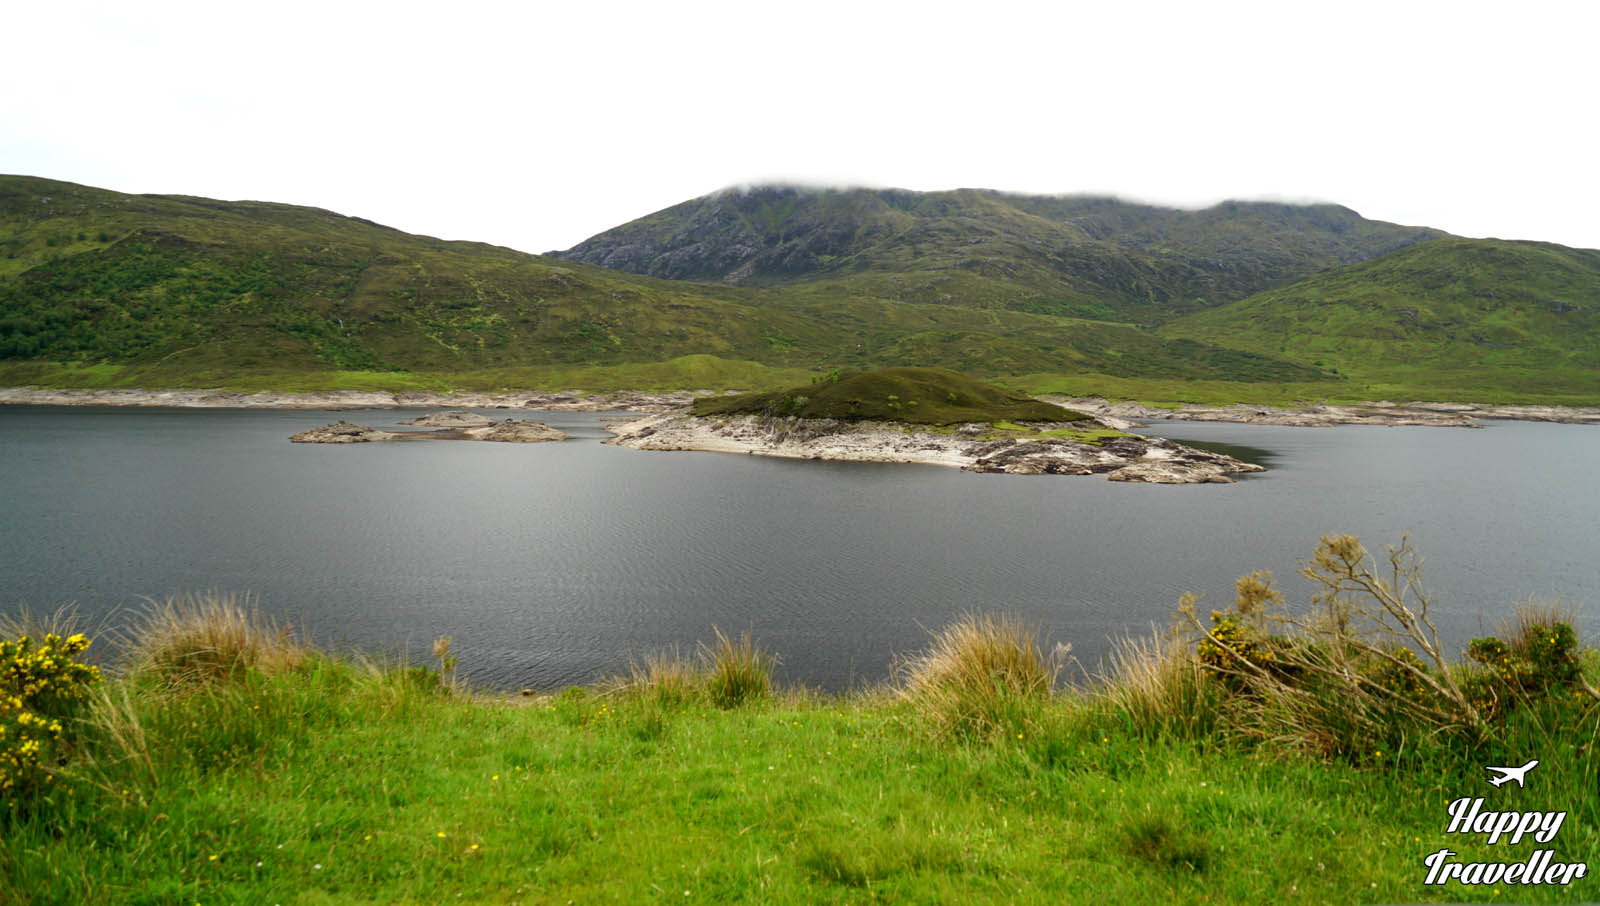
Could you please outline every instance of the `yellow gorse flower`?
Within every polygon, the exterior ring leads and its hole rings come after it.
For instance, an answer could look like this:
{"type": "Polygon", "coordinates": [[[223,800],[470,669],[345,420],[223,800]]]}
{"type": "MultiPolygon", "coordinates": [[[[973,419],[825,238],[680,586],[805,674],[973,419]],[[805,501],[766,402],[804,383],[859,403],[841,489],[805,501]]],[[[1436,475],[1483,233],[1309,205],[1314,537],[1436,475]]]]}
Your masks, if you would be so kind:
{"type": "Polygon", "coordinates": [[[7,792],[7,806],[39,782],[49,783],[54,777],[45,765],[53,764],[55,746],[67,733],[63,721],[88,694],[88,688],[102,678],[98,667],[77,662],[75,658],[89,647],[91,641],[81,632],[64,638],[52,632],[37,640],[26,635],[15,640],[0,640],[0,790],[7,792]]]}

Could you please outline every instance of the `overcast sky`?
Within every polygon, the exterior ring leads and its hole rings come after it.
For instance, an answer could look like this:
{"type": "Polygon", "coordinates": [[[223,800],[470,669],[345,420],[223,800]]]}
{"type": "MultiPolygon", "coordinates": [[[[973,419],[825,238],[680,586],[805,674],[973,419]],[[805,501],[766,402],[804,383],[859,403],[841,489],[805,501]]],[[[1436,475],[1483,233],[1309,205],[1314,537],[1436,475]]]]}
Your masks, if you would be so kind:
{"type": "Polygon", "coordinates": [[[0,169],[115,189],[309,204],[440,237],[486,241],[534,252],[566,248],[604,229],[727,185],[774,181],[943,189],[970,186],[1039,193],[1103,193],[1190,207],[1232,197],[1335,201],[1376,219],[1438,227],[1461,235],[1535,239],[1600,248],[1600,179],[1597,174],[1600,3],[1187,3],[819,2],[484,3],[461,0],[408,4],[145,2],[14,3],[8,8],[0,96],[0,169]]]}

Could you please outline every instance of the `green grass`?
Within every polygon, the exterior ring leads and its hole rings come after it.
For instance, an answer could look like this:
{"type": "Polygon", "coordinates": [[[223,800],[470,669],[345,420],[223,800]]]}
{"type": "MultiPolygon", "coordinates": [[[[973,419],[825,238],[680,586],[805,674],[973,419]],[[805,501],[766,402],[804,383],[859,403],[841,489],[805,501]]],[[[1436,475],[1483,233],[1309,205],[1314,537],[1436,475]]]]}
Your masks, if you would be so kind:
{"type": "Polygon", "coordinates": [[[769,367],[756,362],[724,359],[708,355],[690,355],[662,362],[593,366],[510,367],[470,371],[428,373],[266,369],[249,371],[226,369],[194,371],[184,367],[134,365],[21,362],[0,362],[0,385],[82,389],[136,388],[298,392],[353,390],[394,392],[507,391],[532,389],[602,391],[624,390],[665,391],[692,389],[724,390],[784,386],[809,379],[811,373],[802,369],[769,367]]]}
{"type": "Polygon", "coordinates": [[[692,411],[696,416],[753,414],[823,419],[882,420],[931,425],[946,425],[970,422],[1003,423],[1007,421],[1066,422],[1081,420],[1089,416],[1012,393],[945,369],[911,367],[824,376],[811,383],[782,390],[696,399],[692,411]]]}
{"type": "Polygon", "coordinates": [[[145,759],[120,760],[106,743],[94,765],[70,772],[31,816],[0,817],[0,894],[11,903],[387,903],[702,902],[846,903],[870,899],[925,903],[1258,902],[1294,897],[1308,902],[1579,901],[1595,896],[1592,879],[1557,890],[1423,889],[1420,858],[1443,846],[1477,859],[1525,859],[1535,846],[1494,846],[1442,834],[1448,802],[1461,794],[1485,795],[1490,807],[1571,811],[1554,848],[1563,859],[1600,861],[1595,756],[1537,736],[1550,728],[1531,716],[1519,731],[1542,761],[1527,790],[1495,790],[1482,781],[1484,755],[1444,754],[1429,763],[1322,763],[1235,748],[1214,737],[1140,736],[1116,707],[1086,694],[1023,697],[1006,732],[954,741],[929,733],[918,705],[879,694],[834,699],[789,692],[727,709],[701,699],[664,706],[653,698],[574,689],[557,696],[507,700],[449,695],[405,672],[384,672],[314,656],[275,674],[253,670],[232,683],[169,694],[128,679],[111,682],[106,700],[124,723],[137,722],[145,759]]]}

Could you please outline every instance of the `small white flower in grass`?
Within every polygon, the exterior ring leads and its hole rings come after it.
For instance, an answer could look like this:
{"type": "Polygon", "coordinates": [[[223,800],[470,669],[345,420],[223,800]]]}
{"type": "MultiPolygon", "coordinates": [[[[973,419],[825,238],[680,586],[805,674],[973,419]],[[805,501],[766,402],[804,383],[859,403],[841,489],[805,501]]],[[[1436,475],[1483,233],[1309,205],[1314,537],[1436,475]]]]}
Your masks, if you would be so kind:
{"type": "Polygon", "coordinates": [[[313,870],[321,870],[323,866],[319,863],[312,865],[313,870]]]}

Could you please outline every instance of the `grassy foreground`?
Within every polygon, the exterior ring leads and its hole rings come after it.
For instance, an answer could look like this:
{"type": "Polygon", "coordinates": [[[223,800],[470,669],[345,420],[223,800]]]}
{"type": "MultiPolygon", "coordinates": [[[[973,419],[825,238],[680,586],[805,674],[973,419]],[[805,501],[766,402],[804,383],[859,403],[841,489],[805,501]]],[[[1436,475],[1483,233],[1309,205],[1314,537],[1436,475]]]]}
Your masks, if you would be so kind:
{"type": "MultiPolygon", "coordinates": [[[[473,694],[454,675],[446,639],[429,667],[387,667],[322,655],[252,613],[244,602],[210,599],[157,606],[121,645],[119,674],[92,686],[59,763],[26,794],[13,790],[0,817],[0,903],[644,903],[648,902],[911,903],[1593,901],[1593,877],[1564,886],[1424,886],[1424,857],[1445,847],[1467,861],[1524,862],[1538,849],[1600,869],[1600,758],[1594,750],[1600,711],[1583,693],[1506,697],[1486,735],[1401,721],[1400,732],[1346,745],[1309,732],[1290,742],[1248,732],[1265,687],[1243,692],[1171,635],[1127,642],[1103,681],[1062,691],[1029,630],[1003,618],[971,617],[937,634],[924,654],[906,660],[893,687],[839,699],[771,686],[772,659],[748,638],[718,637],[696,658],[662,654],[597,687],[522,698],[473,694]],[[1450,802],[1483,796],[1483,810],[1569,812],[1554,841],[1487,844],[1485,834],[1445,834],[1450,802]],[[1514,765],[1539,758],[1524,788],[1488,785],[1483,765],[1514,765]]],[[[1213,633],[1245,650],[1245,637],[1219,623],[1213,633]]],[[[1247,576],[1240,598],[1260,600],[1262,585],[1247,576]]],[[[1592,652],[1583,652],[1587,681],[1597,674],[1592,652]]]]}

